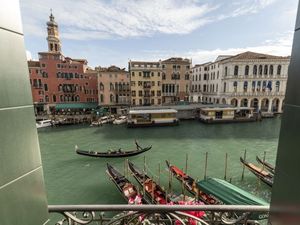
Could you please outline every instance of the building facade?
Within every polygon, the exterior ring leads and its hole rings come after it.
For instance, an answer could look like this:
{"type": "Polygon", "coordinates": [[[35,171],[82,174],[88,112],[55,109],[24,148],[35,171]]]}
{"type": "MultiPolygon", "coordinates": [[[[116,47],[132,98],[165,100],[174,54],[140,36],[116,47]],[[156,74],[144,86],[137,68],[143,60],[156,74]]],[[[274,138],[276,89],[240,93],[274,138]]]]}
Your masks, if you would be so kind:
{"type": "Polygon", "coordinates": [[[282,112],[282,106],[284,102],[285,92],[288,73],[289,57],[285,57],[269,55],[251,52],[246,52],[233,56],[219,56],[215,62],[203,65],[208,69],[206,70],[201,70],[199,75],[199,67],[194,67],[192,71],[192,81],[191,92],[193,95],[192,101],[199,100],[203,102],[229,104],[235,106],[245,106],[252,107],[263,112],[271,112],[278,113],[282,112]],[[201,76],[200,80],[196,81],[196,76],[201,76]],[[197,92],[195,92],[195,88],[197,85],[197,92]]]}
{"type": "Polygon", "coordinates": [[[50,19],[47,23],[47,27],[48,35],[47,39],[48,45],[48,52],[38,52],[39,57],[39,61],[28,61],[32,94],[36,113],[47,111],[49,112],[54,111],[58,104],[63,103],[91,103],[89,102],[98,103],[97,76],[97,72],[89,70],[86,59],[73,59],[69,57],[65,57],[61,52],[61,45],[59,37],[58,26],[54,19],[54,17],[51,12],[50,19]]]}
{"type": "Polygon", "coordinates": [[[99,67],[94,68],[98,73],[98,99],[99,105],[104,106],[118,106],[118,105],[122,106],[130,105],[130,84],[129,73],[124,69],[115,66],[111,66],[107,68],[99,67]]]}
{"type": "Polygon", "coordinates": [[[189,59],[177,58],[170,58],[161,62],[162,72],[162,103],[165,104],[175,103],[181,101],[189,101],[190,76],[191,62],[189,59]]]}
{"type": "Polygon", "coordinates": [[[162,105],[162,67],[160,61],[156,62],[131,61],[130,61],[129,62],[129,67],[128,65],[130,77],[131,101],[131,105],[135,106],[150,105],[162,105]]]}

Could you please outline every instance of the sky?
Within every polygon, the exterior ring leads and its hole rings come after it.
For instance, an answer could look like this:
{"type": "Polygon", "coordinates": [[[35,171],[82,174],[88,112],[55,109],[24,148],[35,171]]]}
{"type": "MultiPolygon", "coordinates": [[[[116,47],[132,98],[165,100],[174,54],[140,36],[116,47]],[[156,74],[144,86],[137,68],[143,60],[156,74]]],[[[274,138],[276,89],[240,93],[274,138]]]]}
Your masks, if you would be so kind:
{"type": "Polygon", "coordinates": [[[63,54],[72,58],[84,58],[88,60],[90,66],[100,66],[104,67],[114,65],[127,68],[129,60],[144,60],[155,61],[172,57],[180,57],[192,59],[193,64],[202,63],[215,60],[218,55],[230,55],[248,51],[285,56],[290,55],[298,3],[298,0],[42,0],[20,0],[23,23],[23,29],[28,59],[38,59],[37,52],[47,51],[46,33],[46,23],[49,19],[50,9],[52,9],[55,20],[59,26],[63,54]]]}

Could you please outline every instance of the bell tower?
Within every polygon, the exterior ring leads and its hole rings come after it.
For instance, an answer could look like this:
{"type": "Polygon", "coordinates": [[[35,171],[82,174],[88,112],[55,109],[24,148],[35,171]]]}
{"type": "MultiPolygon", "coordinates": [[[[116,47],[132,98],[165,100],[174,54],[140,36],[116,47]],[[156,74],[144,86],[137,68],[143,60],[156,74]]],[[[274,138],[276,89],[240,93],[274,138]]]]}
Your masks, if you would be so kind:
{"type": "Polygon", "coordinates": [[[61,43],[59,37],[58,26],[54,19],[54,17],[52,13],[52,9],[50,10],[51,12],[49,18],[50,19],[47,23],[47,31],[48,35],[47,38],[48,46],[48,50],[49,52],[60,53],[61,51],[61,43]]]}

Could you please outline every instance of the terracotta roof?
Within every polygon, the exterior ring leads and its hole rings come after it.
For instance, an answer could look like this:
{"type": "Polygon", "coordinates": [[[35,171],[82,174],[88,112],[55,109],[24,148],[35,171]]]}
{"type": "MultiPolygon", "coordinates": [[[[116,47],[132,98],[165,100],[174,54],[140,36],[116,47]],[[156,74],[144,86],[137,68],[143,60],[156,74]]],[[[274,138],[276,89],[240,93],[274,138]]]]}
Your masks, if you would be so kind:
{"type": "Polygon", "coordinates": [[[258,53],[247,51],[248,52],[241,53],[231,57],[221,60],[219,61],[228,60],[235,60],[252,59],[288,59],[289,57],[284,56],[280,56],[270,55],[266,54],[258,53]]]}

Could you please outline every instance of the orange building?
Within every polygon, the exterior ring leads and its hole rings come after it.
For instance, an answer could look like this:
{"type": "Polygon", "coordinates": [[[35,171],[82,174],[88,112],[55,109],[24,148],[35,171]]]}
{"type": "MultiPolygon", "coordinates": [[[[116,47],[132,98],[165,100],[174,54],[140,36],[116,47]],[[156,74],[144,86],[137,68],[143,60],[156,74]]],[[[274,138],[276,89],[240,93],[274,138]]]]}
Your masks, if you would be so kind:
{"type": "Polygon", "coordinates": [[[59,37],[58,26],[54,19],[54,17],[51,12],[50,21],[47,22],[47,29],[48,35],[47,39],[48,45],[48,52],[39,52],[39,61],[29,61],[28,63],[33,100],[35,107],[36,113],[40,113],[45,111],[52,112],[56,110],[87,109],[97,106],[98,99],[97,80],[97,72],[88,68],[86,59],[74,59],[64,56],[61,51],[61,43],[59,37]]]}

